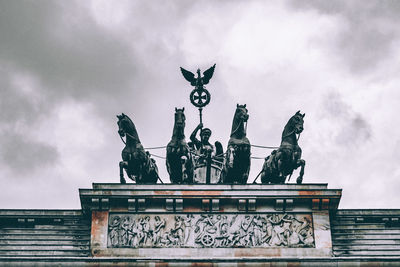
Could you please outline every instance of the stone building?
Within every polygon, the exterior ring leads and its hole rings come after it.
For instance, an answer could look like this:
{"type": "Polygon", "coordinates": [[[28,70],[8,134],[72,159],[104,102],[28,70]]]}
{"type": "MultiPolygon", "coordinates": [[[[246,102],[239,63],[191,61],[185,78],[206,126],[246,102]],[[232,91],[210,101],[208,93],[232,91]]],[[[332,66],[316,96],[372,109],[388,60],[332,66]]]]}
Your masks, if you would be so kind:
{"type": "Polygon", "coordinates": [[[237,185],[185,185],[163,184],[149,185],[93,184],[93,189],[80,189],[81,210],[0,210],[0,266],[61,265],[96,266],[120,265],[129,266],[308,266],[400,266],[400,210],[383,210],[361,209],[343,210],[338,208],[342,189],[329,189],[327,184],[237,185]]]}

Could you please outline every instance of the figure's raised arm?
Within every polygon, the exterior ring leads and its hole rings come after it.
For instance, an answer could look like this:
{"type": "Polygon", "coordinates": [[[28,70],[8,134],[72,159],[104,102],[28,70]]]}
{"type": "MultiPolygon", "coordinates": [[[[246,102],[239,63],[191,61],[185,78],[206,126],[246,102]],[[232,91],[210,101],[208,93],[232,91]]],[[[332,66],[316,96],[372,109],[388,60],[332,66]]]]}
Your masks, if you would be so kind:
{"type": "Polygon", "coordinates": [[[194,130],[191,135],[190,138],[191,141],[195,143],[198,142],[200,142],[196,137],[198,131],[203,128],[203,124],[201,122],[194,130]]]}

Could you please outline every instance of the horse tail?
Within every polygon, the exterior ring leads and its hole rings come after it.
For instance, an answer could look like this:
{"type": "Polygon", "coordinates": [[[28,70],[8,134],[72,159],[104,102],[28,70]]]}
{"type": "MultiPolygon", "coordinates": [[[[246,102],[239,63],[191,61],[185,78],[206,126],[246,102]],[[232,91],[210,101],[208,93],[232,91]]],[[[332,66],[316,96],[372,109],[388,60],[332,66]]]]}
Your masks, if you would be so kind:
{"type": "Polygon", "coordinates": [[[159,178],[158,169],[157,164],[156,166],[156,161],[153,159],[148,151],[146,151],[146,156],[143,167],[144,167],[144,171],[146,178],[144,182],[147,183],[156,183],[159,178]]]}
{"type": "Polygon", "coordinates": [[[261,171],[260,173],[261,175],[261,182],[264,184],[272,183],[272,179],[274,179],[271,177],[273,172],[274,161],[276,154],[276,150],[274,150],[270,155],[266,157],[261,171]]]}

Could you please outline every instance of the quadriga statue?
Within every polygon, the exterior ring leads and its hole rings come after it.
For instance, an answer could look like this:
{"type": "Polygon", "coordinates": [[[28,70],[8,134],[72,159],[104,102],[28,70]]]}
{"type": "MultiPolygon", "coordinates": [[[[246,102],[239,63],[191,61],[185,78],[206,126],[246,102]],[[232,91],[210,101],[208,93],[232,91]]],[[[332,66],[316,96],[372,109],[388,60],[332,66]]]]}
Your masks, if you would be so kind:
{"type": "Polygon", "coordinates": [[[302,151],[298,143],[298,138],[303,130],[304,118],[305,114],[301,114],[298,110],[295,115],[290,118],[283,131],[281,141],[280,147],[272,152],[265,160],[261,173],[261,179],[262,183],[267,184],[271,183],[274,184],[284,184],[287,176],[292,175],[293,171],[299,167],[301,167],[300,174],[296,181],[299,185],[302,183],[304,172],[305,160],[301,159],[302,151]]]}

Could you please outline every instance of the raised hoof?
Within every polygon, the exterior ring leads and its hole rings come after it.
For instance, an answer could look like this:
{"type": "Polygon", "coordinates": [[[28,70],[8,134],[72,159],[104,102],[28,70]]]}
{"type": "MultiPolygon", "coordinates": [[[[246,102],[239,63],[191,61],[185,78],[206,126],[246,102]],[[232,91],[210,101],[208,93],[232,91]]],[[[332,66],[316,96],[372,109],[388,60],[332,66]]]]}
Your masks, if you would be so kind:
{"type": "Polygon", "coordinates": [[[301,184],[303,179],[303,178],[299,176],[296,181],[297,184],[301,184]]]}
{"type": "Polygon", "coordinates": [[[126,184],[126,180],[122,177],[120,177],[120,183],[122,184],[126,184]]]}

